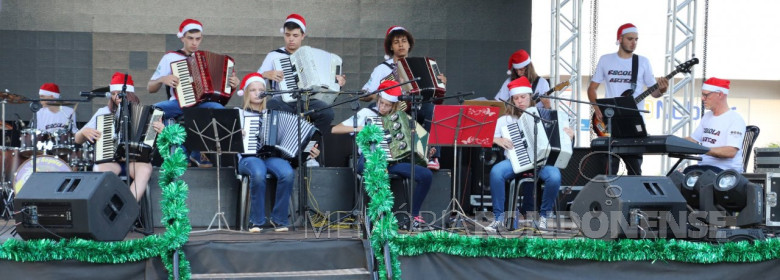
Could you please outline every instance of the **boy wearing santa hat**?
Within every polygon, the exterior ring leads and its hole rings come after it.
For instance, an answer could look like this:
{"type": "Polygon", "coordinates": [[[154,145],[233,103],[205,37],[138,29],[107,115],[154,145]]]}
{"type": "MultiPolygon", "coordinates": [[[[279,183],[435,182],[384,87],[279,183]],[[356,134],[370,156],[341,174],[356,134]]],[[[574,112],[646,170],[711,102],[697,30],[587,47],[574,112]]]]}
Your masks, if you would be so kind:
{"type": "Polygon", "coordinates": [[[77,132],[76,123],[76,115],[73,108],[65,106],[51,104],[48,100],[55,101],[60,98],[60,90],[57,84],[53,83],[44,83],[39,90],[39,96],[43,107],[36,113],[36,126],[38,130],[46,132],[56,132],[62,130],[67,130],[69,124],[73,133],[77,132]]]}
{"type": "MultiPolygon", "coordinates": [[[[415,42],[414,38],[410,32],[402,26],[395,25],[387,28],[384,41],[385,61],[374,68],[370,77],[362,89],[365,92],[373,92],[381,88],[380,83],[388,80],[392,80],[398,82],[403,82],[397,72],[397,64],[399,60],[408,57],[414,46],[415,42]]],[[[430,131],[433,114],[434,104],[430,102],[422,104],[417,114],[417,122],[422,124],[427,131],[430,131]]],[[[427,167],[432,170],[440,170],[440,165],[438,159],[440,155],[440,150],[433,147],[431,147],[432,154],[427,167]]],[[[377,95],[376,94],[362,98],[361,101],[373,101],[377,100],[377,95]]],[[[443,73],[437,77],[446,84],[447,80],[443,73]]]]}
{"type": "MultiPolygon", "coordinates": [[[[194,19],[185,19],[180,25],[177,34],[182,43],[182,49],[167,52],[161,59],[147,86],[148,93],[156,93],[164,84],[168,96],[168,100],[159,102],[153,105],[164,111],[164,119],[172,119],[177,118],[183,114],[182,110],[174,96],[173,90],[179,82],[179,78],[172,74],[171,63],[186,58],[199,50],[199,46],[203,39],[203,25],[198,21],[194,19]]],[[[200,167],[211,167],[212,165],[206,156],[194,150],[190,152],[190,160],[200,167]]],[[[219,102],[207,101],[196,105],[197,108],[202,108],[225,109],[219,102]]],[[[232,73],[229,82],[231,87],[235,88],[240,82],[234,73],[232,73]]]]}
{"type": "MultiPolygon", "coordinates": [[[[285,46],[269,52],[266,56],[257,72],[262,74],[264,78],[269,80],[269,90],[279,90],[278,83],[284,81],[284,72],[280,69],[275,69],[274,62],[276,60],[288,57],[297,51],[301,46],[307,34],[307,24],[305,18],[298,14],[290,14],[286,18],[280,30],[284,38],[285,46]]],[[[329,108],[316,111],[310,115],[312,122],[323,134],[331,130],[331,123],[334,118],[334,112],[332,108],[329,108]]],[[[296,108],[297,102],[285,102],[281,96],[275,96],[269,100],[267,105],[269,110],[279,110],[293,113],[297,112],[296,108]]],[[[302,110],[315,110],[329,106],[325,102],[315,99],[308,99],[308,108],[302,108],[302,110]]],[[[342,88],[346,82],[346,75],[340,75],[335,77],[342,88]]],[[[319,164],[313,159],[306,163],[309,166],[318,166],[319,164]]]]}
{"type": "MultiPolygon", "coordinates": [[[[597,98],[597,91],[601,83],[605,84],[607,98],[618,97],[627,90],[632,90],[634,98],[642,93],[646,87],[650,87],[657,83],[660,87],[650,95],[657,98],[667,91],[668,83],[665,78],[654,78],[650,62],[646,57],[634,54],[638,40],[638,29],[632,23],[627,23],[620,26],[617,31],[617,42],[619,48],[617,52],[601,56],[599,60],[587,91],[590,102],[595,103],[597,98]],[[636,81],[632,85],[632,70],[635,59],[637,66],[636,81]]],[[[633,155],[621,154],[620,158],[625,162],[629,175],[642,175],[641,167],[643,159],[642,155],[633,155]]],[[[594,113],[597,122],[606,122],[598,106],[593,105],[594,113]]],[[[617,174],[620,162],[613,159],[611,169],[612,174],[617,174]]],[[[637,102],[637,108],[644,109],[644,101],[637,102]]]]}

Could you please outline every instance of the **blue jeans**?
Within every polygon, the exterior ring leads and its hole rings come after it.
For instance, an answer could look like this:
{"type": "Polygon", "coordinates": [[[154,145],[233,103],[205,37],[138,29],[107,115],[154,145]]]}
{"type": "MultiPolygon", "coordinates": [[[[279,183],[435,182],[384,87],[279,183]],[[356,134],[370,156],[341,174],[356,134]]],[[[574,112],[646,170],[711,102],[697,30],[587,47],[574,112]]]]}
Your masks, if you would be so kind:
{"type": "MultiPolygon", "coordinates": [[[[413,191],[412,216],[415,217],[420,215],[421,206],[425,199],[431,187],[433,174],[431,170],[419,165],[414,165],[415,179],[415,188],[413,191]]],[[[390,165],[387,170],[389,174],[394,174],[406,179],[411,178],[411,164],[406,162],[402,162],[396,164],[390,165]]],[[[357,173],[363,174],[365,159],[362,155],[358,162],[357,173]]]]}
{"type": "Polygon", "coordinates": [[[289,225],[288,213],[289,209],[289,201],[293,187],[295,176],[292,168],[286,160],[274,157],[265,159],[254,157],[243,157],[239,163],[238,170],[241,175],[249,176],[250,192],[250,223],[257,225],[262,225],[266,222],[265,211],[266,173],[269,172],[277,178],[277,185],[273,209],[271,215],[271,221],[276,224],[285,226],[289,225]]]}
{"type": "MultiPolygon", "coordinates": [[[[490,174],[490,186],[493,210],[496,217],[503,217],[504,213],[506,199],[505,188],[506,181],[516,176],[512,169],[509,159],[505,159],[492,167],[490,174]]],[[[545,165],[539,172],[539,177],[544,183],[540,213],[545,217],[551,216],[554,204],[560,188],[561,180],[561,174],[559,169],[550,165],[545,165]]],[[[525,184],[523,191],[523,205],[533,205],[533,184],[525,184]]]]}
{"type": "MultiPolygon", "coordinates": [[[[164,112],[163,119],[175,119],[181,116],[183,112],[179,105],[178,101],[174,99],[175,100],[167,100],[156,103],[153,106],[163,111],[164,112]]],[[[202,102],[194,107],[199,108],[224,109],[223,105],[217,102],[202,102]]],[[[190,156],[200,160],[200,151],[193,149],[190,154],[190,156]]],[[[182,145],[183,152],[187,155],[187,149],[182,145]]]]}

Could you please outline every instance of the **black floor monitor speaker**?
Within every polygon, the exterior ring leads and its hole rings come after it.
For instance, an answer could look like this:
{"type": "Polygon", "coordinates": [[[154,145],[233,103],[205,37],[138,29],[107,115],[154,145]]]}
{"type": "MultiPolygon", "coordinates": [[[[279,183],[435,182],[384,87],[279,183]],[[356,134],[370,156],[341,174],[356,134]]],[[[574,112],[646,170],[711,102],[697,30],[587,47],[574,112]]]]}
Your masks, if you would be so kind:
{"type": "Polygon", "coordinates": [[[19,212],[14,218],[20,224],[15,228],[22,239],[59,238],[80,238],[104,241],[121,241],[127,235],[139,213],[139,207],[126,184],[115,174],[108,172],[38,172],[32,174],[15,197],[14,206],[19,212]]]}
{"type": "Polygon", "coordinates": [[[655,238],[684,237],[687,231],[687,214],[686,201],[669,177],[633,176],[609,177],[600,175],[584,186],[572,203],[571,212],[572,218],[586,237],[595,238],[611,239],[623,237],[634,238],[655,238]]]}

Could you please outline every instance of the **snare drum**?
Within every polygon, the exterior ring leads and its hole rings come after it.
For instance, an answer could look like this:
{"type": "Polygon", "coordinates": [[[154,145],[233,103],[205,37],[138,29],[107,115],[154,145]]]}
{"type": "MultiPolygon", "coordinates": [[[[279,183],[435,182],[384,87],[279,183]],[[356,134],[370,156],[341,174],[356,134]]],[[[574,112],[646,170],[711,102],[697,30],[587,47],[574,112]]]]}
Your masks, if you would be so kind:
{"type": "MultiPolygon", "coordinates": [[[[65,161],[53,156],[38,156],[36,159],[36,172],[71,172],[70,166],[65,161]]],[[[28,159],[20,165],[16,172],[13,183],[15,193],[18,193],[22,188],[24,184],[29,178],[32,173],[33,164],[32,159],[28,159]]]]}
{"type": "Polygon", "coordinates": [[[35,129],[28,128],[21,131],[20,142],[20,150],[22,157],[29,158],[33,153],[34,148],[33,143],[37,137],[37,142],[39,147],[37,153],[38,155],[42,155],[44,153],[44,149],[47,141],[50,135],[39,130],[35,129]]]}
{"type": "Polygon", "coordinates": [[[11,182],[16,171],[20,164],[21,160],[21,156],[18,147],[4,147],[0,146],[0,150],[5,161],[5,165],[3,167],[3,174],[5,174],[5,182],[11,182]]]}

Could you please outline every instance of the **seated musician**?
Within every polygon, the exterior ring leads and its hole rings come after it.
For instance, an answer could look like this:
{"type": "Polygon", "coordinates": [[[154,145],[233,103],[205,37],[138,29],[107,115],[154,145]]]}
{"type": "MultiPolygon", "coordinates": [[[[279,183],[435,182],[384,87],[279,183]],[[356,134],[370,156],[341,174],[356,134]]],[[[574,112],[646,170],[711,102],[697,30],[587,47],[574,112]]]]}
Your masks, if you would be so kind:
{"type": "MultiPolygon", "coordinates": [[[[369,79],[362,89],[365,92],[371,92],[376,91],[379,87],[380,83],[386,80],[391,80],[399,82],[406,82],[400,81],[400,77],[397,71],[397,64],[399,60],[408,57],[414,46],[414,38],[410,32],[405,28],[400,26],[391,26],[386,32],[384,43],[385,57],[386,60],[374,68],[369,79]]],[[[417,121],[422,124],[427,131],[430,131],[433,115],[434,104],[430,102],[422,104],[417,113],[417,121]]],[[[432,147],[429,159],[428,168],[432,170],[439,170],[440,166],[439,162],[440,150],[432,147]]],[[[377,93],[362,99],[362,101],[377,101],[377,93]]],[[[446,78],[442,73],[437,77],[446,84],[446,78]]]]}
{"type": "MultiPolygon", "coordinates": [[[[515,176],[508,154],[505,150],[506,159],[494,165],[490,173],[490,189],[495,220],[484,230],[491,232],[495,232],[500,229],[504,228],[505,215],[504,211],[505,201],[505,184],[507,180],[515,176]]],[[[561,171],[553,165],[544,165],[538,172],[538,176],[544,184],[538,229],[547,229],[547,220],[552,214],[553,208],[561,183],[561,171]]],[[[531,99],[531,85],[527,78],[523,76],[509,83],[508,87],[512,104],[521,109],[525,109],[534,106],[531,99]]],[[[511,123],[518,121],[524,113],[511,106],[507,106],[507,114],[497,120],[493,143],[507,150],[514,148],[511,139],[501,137],[501,129],[511,123]]],[[[524,196],[523,203],[526,208],[533,204],[533,183],[523,189],[524,196]]],[[[542,119],[550,119],[550,111],[543,108],[538,108],[539,114],[542,119]]],[[[567,127],[563,129],[572,139],[575,133],[567,127]]],[[[552,127],[545,126],[546,135],[552,135],[552,127]]]]}
{"type": "MultiPolygon", "coordinates": [[[[295,176],[293,169],[288,161],[279,157],[261,157],[244,154],[239,154],[238,173],[249,177],[251,203],[250,210],[249,231],[255,234],[264,230],[272,229],[277,232],[283,232],[288,231],[289,221],[288,213],[289,207],[289,201],[293,187],[295,176]],[[277,178],[275,202],[270,219],[266,220],[265,211],[266,177],[268,171],[277,178]]],[[[244,116],[258,116],[266,111],[268,97],[263,95],[265,91],[265,81],[262,75],[258,73],[250,73],[243,78],[240,89],[237,94],[243,97],[242,107],[235,108],[240,112],[240,118],[244,134],[250,129],[245,127],[244,116]]],[[[316,157],[319,153],[316,147],[311,150],[311,156],[316,157]]]]}
{"type": "MultiPolygon", "coordinates": [[[[509,60],[507,73],[510,75],[501,86],[494,99],[500,101],[509,100],[509,91],[507,85],[512,81],[522,76],[526,77],[531,82],[533,94],[531,95],[535,98],[546,93],[550,89],[550,85],[546,79],[541,77],[536,73],[535,68],[529,54],[525,50],[521,49],[512,54],[509,60]]],[[[551,108],[551,104],[550,99],[544,98],[540,98],[541,102],[536,104],[536,107],[551,108]]]]}
{"type": "Polygon", "coordinates": [[[698,165],[693,165],[686,168],[684,173],[697,168],[702,171],[711,170],[717,173],[727,169],[733,169],[739,172],[744,172],[742,147],[746,129],[746,124],[740,114],[730,108],[727,102],[730,86],[729,80],[712,77],[702,84],[702,100],[705,108],[710,110],[705,113],[700,122],[690,137],[686,137],[686,139],[711,149],[704,155],[698,165]]]}
{"type": "MultiPolygon", "coordinates": [[[[412,213],[413,220],[411,224],[411,230],[420,230],[428,227],[420,213],[421,206],[429,191],[432,181],[432,171],[420,165],[412,165],[407,157],[406,161],[402,161],[394,163],[389,163],[387,171],[391,174],[395,174],[404,178],[411,178],[411,168],[414,167],[415,177],[415,188],[413,192],[412,213]]],[[[368,117],[392,115],[398,111],[398,98],[402,95],[399,86],[379,93],[380,97],[377,101],[377,109],[364,108],[357,112],[357,131],[361,131],[366,124],[368,117]]],[[[333,127],[332,133],[337,134],[345,134],[353,132],[353,128],[354,116],[333,127]]],[[[365,159],[362,155],[358,161],[357,172],[362,173],[365,163],[365,159]]],[[[386,88],[399,84],[394,81],[386,81],[379,85],[380,88],[386,88]]]]}
{"type": "MultiPolygon", "coordinates": [[[[108,102],[107,106],[99,108],[91,118],[88,123],[77,132],[75,136],[75,143],[80,144],[87,142],[93,143],[102,136],[101,132],[97,129],[97,119],[98,115],[115,114],[115,119],[119,118],[119,109],[121,99],[119,95],[124,84],[125,78],[125,74],[117,72],[113,75],[110,85],[110,90],[112,95],[108,102]]],[[[152,172],[152,165],[147,162],[130,162],[129,166],[129,170],[124,170],[125,165],[123,160],[118,162],[110,162],[98,164],[93,167],[93,171],[98,172],[112,172],[120,176],[125,175],[129,175],[133,180],[130,190],[138,202],[145,192],[152,172]]],[[[127,100],[132,103],[140,103],[139,99],[134,93],[134,84],[131,76],[127,74],[127,100]]],[[[160,120],[153,124],[155,130],[159,133],[165,127],[160,120]]]]}
{"type": "MultiPolygon", "coordinates": [[[[281,30],[284,38],[285,46],[269,52],[266,56],[257,72],[270,81],[269,89],[274,90],[280,90],[279,83],[284,81],[284,72],[280,69],[276,69],[274,62],[276,60],[289,57],[301,47],[306,36],[306,31],[307,27],[305,19],[300,14],[289,14],[286,19],[281,30]]],[[[310,115],[311,121],[317,128],[323,134],[330,131],[331,123],[334,118],[334,112],[332,108],[328,108],[316,112],[310,115]]],[[[291,113],[296,113],[296,106],[297,102],[285,102],[281,96],[275,96],[269,100],[267,105],[269,109],[285,111],[291,113]]],[[[328,104],[320,100],[314,99],[309,99],[307,104],[303,105],[302,111],[320,109],[328,106],[328,104]]],[[[346,82],[346,75],[337,75],[336,79],[342,88],[346,82]]],[[[313,158],[307,162],[307,166],[318,166],[319,164],[313,158]]]]}
{"type": "Polygon", "coordinates": [[[39,91],[42,107],[36,114],[36,126],[38,130],[46,132],[57,132],[61,130],[66,130],[68,125],[72,124],[72,131],[74,134],[77,130],[76,125],[76,115],[74,109],[70,107],[53,104],[49,101],[55,101],[60,98],[60,91],[58,86],[53,83],[46,83],[41,86],[39,91]]]}
{"type": "MultiPolygon", "coordinates": [[[[164,111],[164,119],[174,119],[180,117],[183,113],[174,95],[174,90],[179,82],[179,77],[172,74],[171,63],[180,60],[185,59],[189,56],[198,51],[199,45],[205,36],[202,34],[203,26],[199,21],[192,19],[185,19],[180,25],[177,35],[180,39],[183,45],[181,49],[167,52],[161,59],[147,86],[148,93],[156,93],[164,84],[168,96],[168,100],[159,102],[153,105],[164,111]]],[[[191,150],[189,157],[190,161],[199,167],[209,167],[213,166],[206,156],[197,150],[191,150]]],[[[225,109],[219,102],[210,101],[204,101],[194,107],[202,108],[225,109]]],[[[230,86],[234,88],[240,83],[234,72],[229,79],[230,86]]]]}

